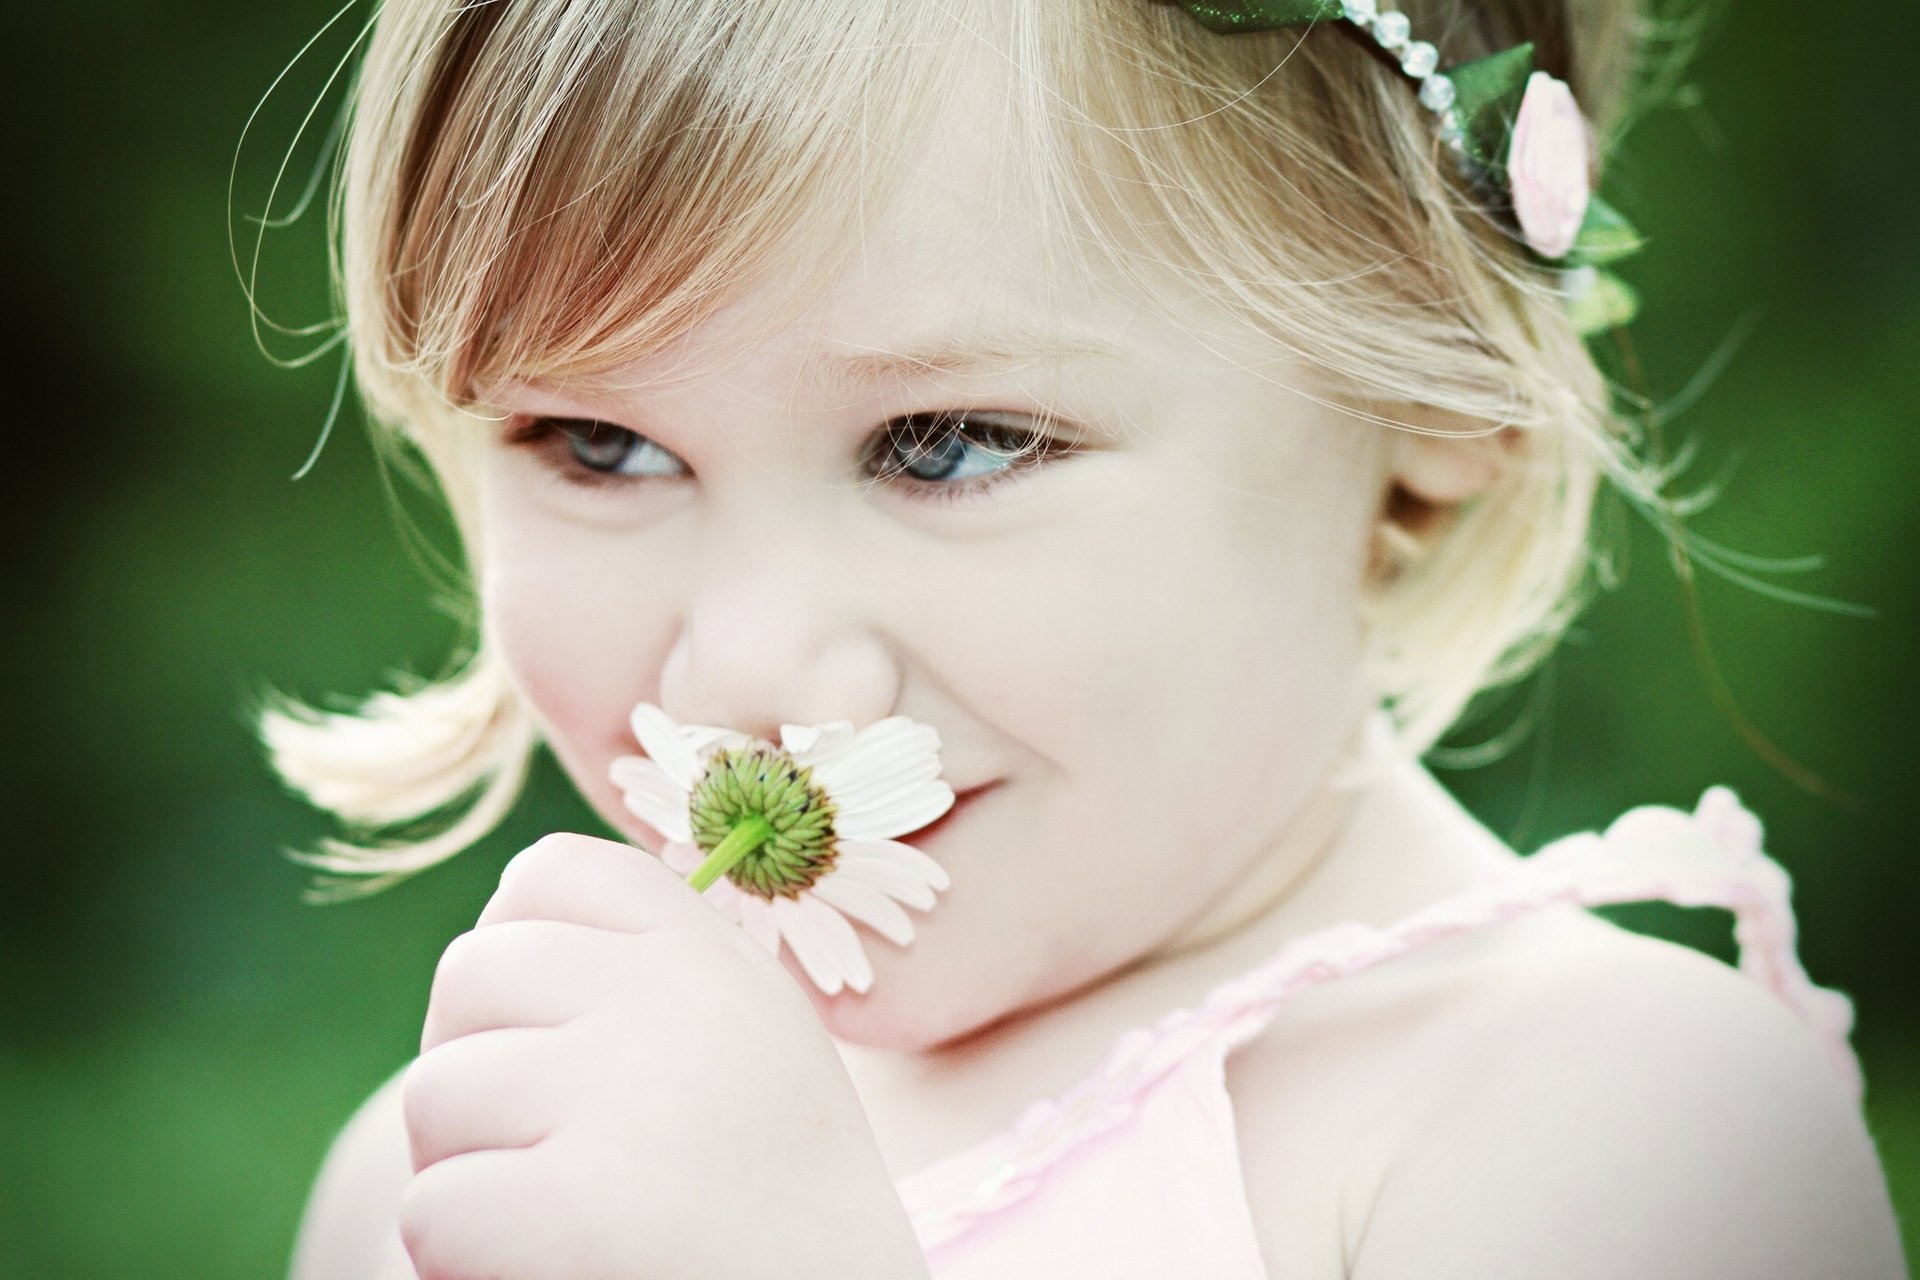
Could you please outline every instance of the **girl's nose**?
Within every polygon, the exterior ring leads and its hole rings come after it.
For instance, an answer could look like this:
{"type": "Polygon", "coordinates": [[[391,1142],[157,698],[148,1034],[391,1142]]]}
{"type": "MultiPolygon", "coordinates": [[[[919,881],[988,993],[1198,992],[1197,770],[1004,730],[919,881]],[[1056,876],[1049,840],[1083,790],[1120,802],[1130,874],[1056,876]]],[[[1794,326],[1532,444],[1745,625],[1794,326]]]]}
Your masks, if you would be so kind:
{"type": "Polygon", "coordinates": [[[811,724],[844,719],[862,727],[893,712],[901,682],[895,658],[859,603],[859,582],[818,555],[800,554],[800,548],[763,538],[734,544],[729,555],[708,557],[695,581],[661,674],[661,707],[680,722],[725,726],[777,742],[782,723],[811,724]]]}

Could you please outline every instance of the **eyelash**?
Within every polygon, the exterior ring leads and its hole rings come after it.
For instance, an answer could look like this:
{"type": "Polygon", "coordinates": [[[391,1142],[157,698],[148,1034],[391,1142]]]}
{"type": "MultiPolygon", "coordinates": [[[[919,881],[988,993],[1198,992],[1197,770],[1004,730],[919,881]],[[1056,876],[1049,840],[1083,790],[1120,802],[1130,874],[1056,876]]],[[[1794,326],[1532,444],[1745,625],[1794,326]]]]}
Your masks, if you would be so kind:
{"type": "MultiPolygon", "coordinates": [[[[874,481],[902,486],[922,501],[947,504],[978,499],[1005,482],[1075,451],[1067,442],[1053,435],[975,419],[969,412],[948,410],[907,415],[887,423],[863,456],[863,466],[891,446],[908,454],[870,475],[874,481]],[[906,468],[930,453],[931,447],[960,436],[971,445],[1006,464],[975,478],[957,482],[928,481],[907,474],[906,468]]],[[[665,452],[664,448],[638,432],[597,420],[534,416],[515,423],[505,432],[505,445],[534,452],[557,479],[569,485],[594,490],[617,490],[648,480],[679,478],[627,475],[585,466],[573,451],[570,439],[591,439],[602,430],[619,433],[665,452]]]]}

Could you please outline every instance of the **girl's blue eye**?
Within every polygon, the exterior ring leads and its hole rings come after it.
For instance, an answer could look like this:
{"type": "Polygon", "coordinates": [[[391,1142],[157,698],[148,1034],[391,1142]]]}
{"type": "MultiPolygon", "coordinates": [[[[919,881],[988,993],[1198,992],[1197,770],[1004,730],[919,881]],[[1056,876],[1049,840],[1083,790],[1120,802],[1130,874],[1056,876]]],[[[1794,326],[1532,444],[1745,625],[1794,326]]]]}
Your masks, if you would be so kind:
{"type": "Polygon", "coordinates": [[[555,419],[547,423],[566,437],[572,455],[583,467],[606,476],[643,476],[670,477],[684,474],[687,468],[676,456],[640,433],[599,421],[555,419]]]}
{"type": "Polygon", "coordinates": [[[891,422],[883,431],[869,464],[879,478],[953,490],[977,490],[1045,457],[1051,452],[1048,438],[957,413],[943,412],[912,415],[891,422]]]}
{"type": "MultiPolygon", "coordinates": [[[[957,410],[908,415],[891,421],[877,432],[860,465],[872,477],[927,500],[950,501],[981,495],[993,487],[1074,449],[1066,442],[1044,433],[1014,428],[957,410]]],[[[534,416],[507,430],[508,445],[537,451],[558,479],[577,486],[612,488],[691,476],[691,469],[673,453],[636,431],[599,420],[534,416]]]]}

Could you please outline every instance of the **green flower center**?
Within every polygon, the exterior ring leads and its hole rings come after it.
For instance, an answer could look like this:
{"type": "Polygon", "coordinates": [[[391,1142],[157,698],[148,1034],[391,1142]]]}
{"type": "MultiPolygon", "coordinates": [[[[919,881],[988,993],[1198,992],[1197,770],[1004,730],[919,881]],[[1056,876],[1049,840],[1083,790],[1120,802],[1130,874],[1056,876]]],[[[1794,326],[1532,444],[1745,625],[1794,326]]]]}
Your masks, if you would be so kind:
{"type": "Polygon", "coordinates": [[[764,744],[714,751],[688,800],[694,842],[709,856],[689,881],[699,891],[723,873],[740,889],[767,898],[794,897],[826,875],[838,855],[833,823],[836,810],[828,795],[813,781],[810,768],[798,765],[787,752],[764,744]]]}

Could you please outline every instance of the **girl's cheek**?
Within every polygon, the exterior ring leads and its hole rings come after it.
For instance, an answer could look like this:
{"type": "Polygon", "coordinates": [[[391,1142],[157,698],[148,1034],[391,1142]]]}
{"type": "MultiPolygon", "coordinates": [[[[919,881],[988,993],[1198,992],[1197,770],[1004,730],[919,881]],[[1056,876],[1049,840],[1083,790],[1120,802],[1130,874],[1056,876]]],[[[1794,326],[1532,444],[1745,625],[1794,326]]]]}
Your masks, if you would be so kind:
{"type": "Polygon", "coordinates": [[[627,727],[627,712],[657,687],[658,664],[665,647],[651,641],[665,626],[653,594],[617,577],[619,560],[588,544],[568,553],[534,531],[499,530],[490,544],[481,594],[490,634],[510,675],[561,762],[595,801],[618,799],[604,777],[607,763],[616,755],[635,751],[627,727]]]}

